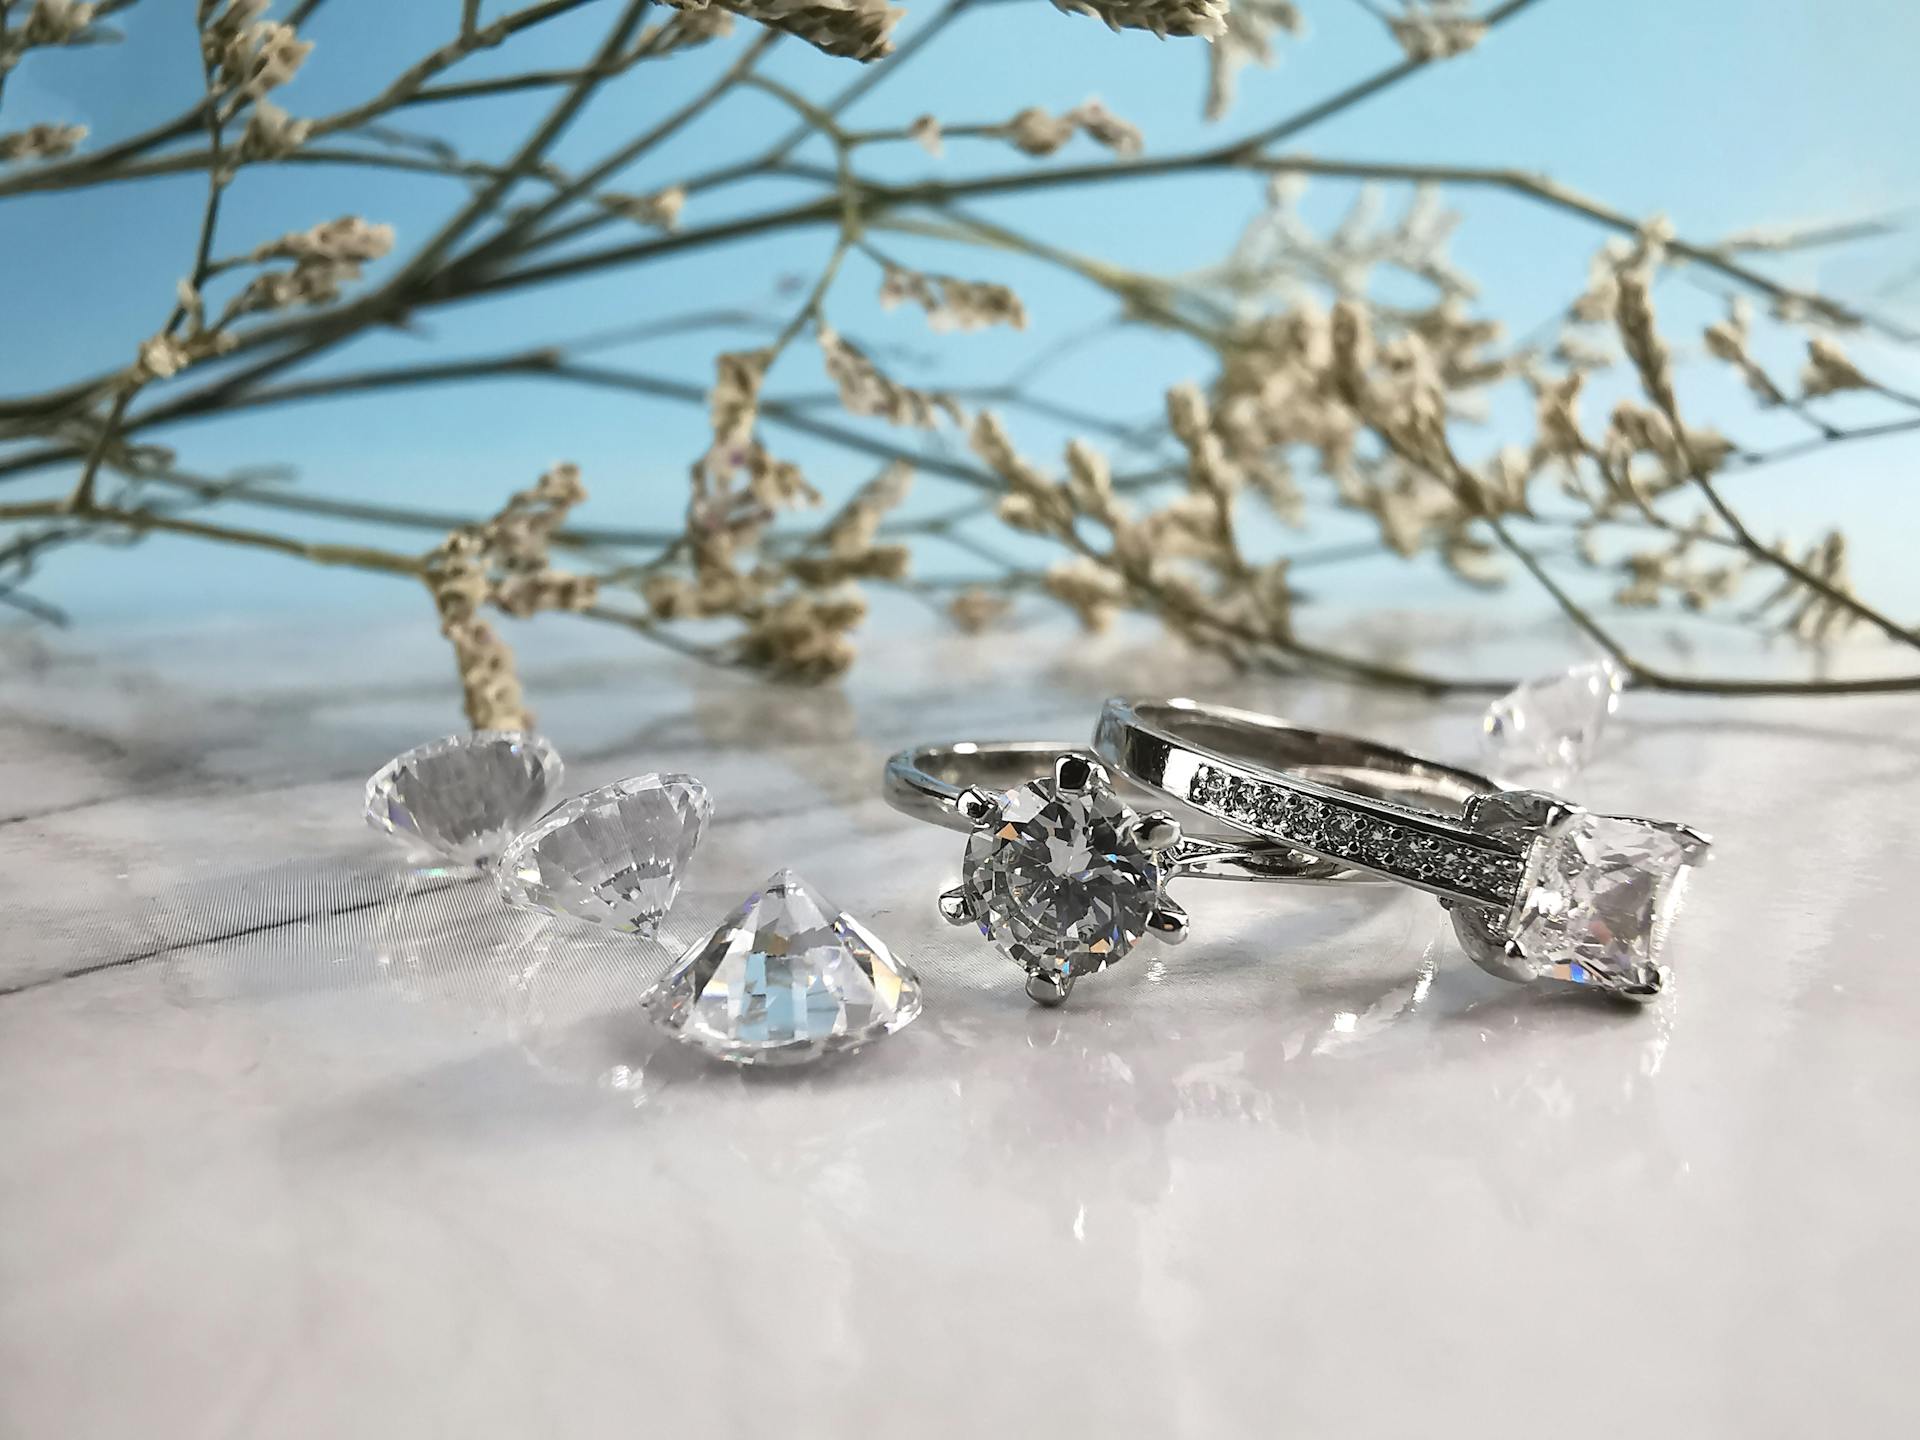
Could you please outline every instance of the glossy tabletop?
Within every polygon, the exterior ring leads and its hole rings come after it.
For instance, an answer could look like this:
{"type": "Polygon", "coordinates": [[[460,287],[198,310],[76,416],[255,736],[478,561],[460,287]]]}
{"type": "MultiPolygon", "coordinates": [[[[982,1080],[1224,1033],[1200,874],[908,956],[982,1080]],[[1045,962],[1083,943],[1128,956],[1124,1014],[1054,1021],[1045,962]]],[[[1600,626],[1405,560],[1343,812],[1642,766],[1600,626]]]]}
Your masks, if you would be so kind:
{"type": "MultiPolygon", "coordinates": [[[[656,1040],[633,1005],[672,949],[503,910],[486,883],[421,869],[360,821],[361,783],[389,754],[458,727],[446,656],[410,629],[286,633],[252,625],[71,638],[0,635],[0,1436],[601,1436],[1881,1436],[1920,1428],[1910,1351],[1920,1259],[1920,979],[1912,921],[1920,847],[1920,705],[1911,700],[1706,702],[1631,695],[1576,799],[1690,820],[1718,841],[1673,932],[1674,990],[1646,1011],[1504,984],[1466,963],[1429,896],[1183,881],[1194,934],[1179,950],[1146,946],[1052,1012],[1031,1006],[1009,961],[935,912],[964,840],[888,810],[877,785],[885,756],[915,740],[1086,737],[1102,695],[1163,685],[1474,762],[1480,699],[1433,702],[1298,680],[1241,678],[1127,635],[1091,644],[1048,627],[1002,642],[880,636],[844,688],[771,687],[555,625],[524,670],[575,789],[651,768],[706,778],[718,808],[668,936],[690,943],[771,871],[791,864],[920,970],[926,1013],[903,1033],[830,1068],[743,1075],[656,1040]]],[[[1573,656],[1539,636],[1520,649],[1543,669],[1573,656]]]]}

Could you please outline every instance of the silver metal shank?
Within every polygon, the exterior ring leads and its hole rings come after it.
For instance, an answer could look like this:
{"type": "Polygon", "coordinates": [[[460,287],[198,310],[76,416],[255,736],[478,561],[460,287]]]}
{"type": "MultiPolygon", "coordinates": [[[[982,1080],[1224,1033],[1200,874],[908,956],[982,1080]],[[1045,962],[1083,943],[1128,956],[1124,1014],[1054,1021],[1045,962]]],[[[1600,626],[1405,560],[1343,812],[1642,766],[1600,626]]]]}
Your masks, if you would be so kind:
{"type": "MultiPolygon", "coordinates": [[[[976,823],[969,817],[976,805],[1047,773],[1063,753],[1094,757],[1085,747],[1058,741],[932,743],[897,753],[886,764],[882,788],[888,802],[902,813],[957,831],[971,831],[976,823]]],[[[1168,849],[1172,873],[1211,878],[1315,883],[1369,881],[1383,878],[1377,867],[1349,863],[1341,856],[1314,852],[1280,839],[1248,835],[1246,826],[1216,807],[1195,804],[1181,819],[1179,840],[1168,849]],[[1207,818],[1228,820],[1227,825],[1207,825],[1207,818]]],[[[1469,793],[1440,767],[1372,764],[1349,753],[1349,764],[1338,767],[1340,781],[1368,792],[1457,809],[1469,793]]],[[[1158,784],[1141,773],[1115,776],[1130,804],[1144,812],[1164,803],[1165,796],[1141,789],[1139,783],[1158,784]]]]}
{"type": "Polygon", "coordinates": [[[1445,901],[1504,912],[1515,902],[1525,868],[1527,837],[1488,834],[1470,824],[1469,807],[1478,798],[1501,790],[1492,779],[1361,739],[1313,730],[1260,714],[1182,700],[1138,701],[1115,698],[1104,705],[1094,738],[1094,750],[1130,780],[1155,789],[1229,825],[1440,896],[1445,901]]]}

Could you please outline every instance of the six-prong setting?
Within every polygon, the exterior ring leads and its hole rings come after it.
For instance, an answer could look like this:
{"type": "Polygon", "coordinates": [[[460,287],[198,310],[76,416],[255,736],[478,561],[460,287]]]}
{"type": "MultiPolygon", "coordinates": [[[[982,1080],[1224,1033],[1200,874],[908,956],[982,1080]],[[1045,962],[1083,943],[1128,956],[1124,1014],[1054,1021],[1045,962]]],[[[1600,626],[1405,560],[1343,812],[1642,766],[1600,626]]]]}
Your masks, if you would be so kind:
{"type": "Polygon", "coordinates": [[[1526,866],[1518,893],[1505,913],[1462,906],[1453,908],[1454,929],[1471,959],[1492,973],[1514,981],[1553,979],[1588,987],[1628,1000],[1647,1002],[1663,992],[1669,975],[1660,957],[1666,933],[1683,895],[1688,871],[1708,859],[1710,839],[1685,825],[1589,812],[1541,792],[1523,791],[1489,795],[1469,808],[1467,820],[1488,835],[1526,845],[1526,866]]]}
{"type": "Polygon", "coordinates": [[[953,806],[971,824],[960,885],[940,895],[940,913],[953,924],[973,924],[1028,973],[1027,994],[1038,1004],[1064,1003],[1078,977],[1099,972],[1124,958],[1144,935],[1177,944],[1189,928],[1186,913],[1164,895],[1174,851],[1183,838],[1178,820],[1163,811],[1136,815],[1119,796],[1105,767],[1082,753],[1058,755],[1048,774],[1003,795],[972,788],[960,792],[953,806]]]}

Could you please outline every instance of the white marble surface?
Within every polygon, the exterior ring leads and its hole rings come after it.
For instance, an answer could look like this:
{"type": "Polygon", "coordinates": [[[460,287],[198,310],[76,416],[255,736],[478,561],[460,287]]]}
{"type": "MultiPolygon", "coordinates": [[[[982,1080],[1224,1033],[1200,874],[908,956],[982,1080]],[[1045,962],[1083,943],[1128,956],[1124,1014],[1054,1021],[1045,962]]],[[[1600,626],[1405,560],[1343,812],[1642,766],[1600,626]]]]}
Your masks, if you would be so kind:
{"type": "MultiPolygon", "coordinates": [[[[454,727],[443,656],[410,628],[0,637],[0,1435],[74,1437],[633,1435],[1881,1436],[1917,1433],[1910,1357],[1919,1262],[1920,994],[1912,915],[1920,817],[1920,706],[1909,700],[1724,704],[1632,697],[1581,798],[1690,819],[1720,842],[1675,932],[1676,991],[1645,1014],[1507,987],[1464,962],[1423,897],[1186,883],[1195,939],[1085,984],[1063,1012],[1030,1008],[1007,961],[933,914],[961,841],[895,817],[876,797],[880,760],[912,739],[1085,734],[1096,701],[1148,663],[1136,646],[1036,631],[1010,664],[981,642],[926,649],[885,639],[846,691],[772,691],[560,628],[529,674],[577,786],[655,767],[707,777],[721,806],[675,924],[687,936],[781,863],[793,863],[920,967],[929,1004],[915,1027],[832,1070],[743,1076],[658,1047],[630,1007],[664,953],[501,912],[483,887],[415,874],[357,818],[361,779],[394,751],[454,727]]],[[[1294,682],[1245,682],[1158,656],[1167,684],[1471,758],[1474,709],[1294,682]]]]}

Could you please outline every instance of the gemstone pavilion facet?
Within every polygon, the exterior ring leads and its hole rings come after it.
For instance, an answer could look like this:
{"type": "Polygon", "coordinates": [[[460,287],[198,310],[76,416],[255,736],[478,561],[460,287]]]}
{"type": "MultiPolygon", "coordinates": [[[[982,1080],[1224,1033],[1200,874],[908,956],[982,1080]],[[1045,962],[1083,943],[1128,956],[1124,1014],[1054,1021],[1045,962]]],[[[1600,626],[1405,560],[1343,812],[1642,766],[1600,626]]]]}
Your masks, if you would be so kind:
{"type": "Polygon", "coordinates": [[[1632,995],[1654,994],[1663,982],[1659,954],[1667,925],[1677,908],[1689,867],[1704,855],[1704,843],[1691,834],[1633,819],[1576,811],[1555,823],[1535,844],[1511,925],[1511,937],[1538,974],[1632,995]]]}
{"type": "Polygon", "coordinates": [[[397,756],[372,777],[366,786],[366,817],[371,826],[461,864],[490,864],[516,833],[545,809],[550,795],[560,782],[563,766],[555,749],[540,736],[508,731],[477,731],[432,742],[397,756]]]}
{"type": "Polygon", "coordinates": [[[1625,675],[1613,661],[1604,658],[1524,683],[1491,704],[1483,723],[1483,748],[1490,770],[1499,775],[1564,783],[1587,764],[1618,705],[1625,675]]]}
{"type": "Polygon", "coordinates": [[[713,810],[703,782],[685,774],[648,774],[590,791],[557,807],[512,842],[501,855],[495,878],[502,897],[515,905],[580,919],[621,931],[651,936],[678,894],[687,865],[713,810]]]}
{"type": "Polygon", "coordinates": [[[649,1013],[675,1036],[727,1062],[739,1064],[794,1064],[852,1050],[908,1025],[921,1011],[918,977],[861,924],[826,901],[790,869],[775,874],[706,940],[692,947],[643,1000],[649,1013]]]}
{"type": "Polygon", "coordinates": [[[1074,977],[1095,973],[1121,960],[1147,930],[1149,918],[1163,904],[1166,874],[1160,859],[1143,847],[1132,829],[1136,816],[1097,771],[1082,790],[1065,790],[1048,776],[1022,786],[1007,796],[996,826],[976,830],[966,845],[962,886],[968,910],[984,935],[1029,972],[1074,977]]]}

